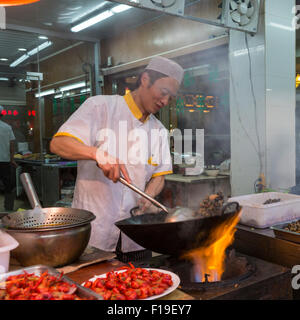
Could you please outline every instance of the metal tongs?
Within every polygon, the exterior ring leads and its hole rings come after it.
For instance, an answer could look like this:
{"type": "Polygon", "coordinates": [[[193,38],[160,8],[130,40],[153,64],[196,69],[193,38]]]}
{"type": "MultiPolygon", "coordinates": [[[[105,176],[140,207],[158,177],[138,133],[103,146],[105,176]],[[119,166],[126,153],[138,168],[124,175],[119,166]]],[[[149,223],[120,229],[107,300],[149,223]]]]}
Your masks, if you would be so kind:
{"type": "Polygon", "coordinates": [[[151,202],[156,206],[160,208],[167,213],[169,213],[168,209],[163,205],[159,202],[144,192],[137,187],[127,182],[124,178],[120,177],[119,180],[120,182],[128,187],[151,202]]]}
{"type": "Polygon", "coordinates": [[[166,207],[156,200],[135,186],[127,182],[124,178],[120,177],[119,180],[120,182],[128,187],[145,198],[150,201],[156,206],[160,208],[166,213],[167,213],[165,221],[168,222],[177,222],[187,220],[194,218],[195,218],[195,211],[191,209],[182,207],[176,207],[171,209],[167,209],[166,207]]]}

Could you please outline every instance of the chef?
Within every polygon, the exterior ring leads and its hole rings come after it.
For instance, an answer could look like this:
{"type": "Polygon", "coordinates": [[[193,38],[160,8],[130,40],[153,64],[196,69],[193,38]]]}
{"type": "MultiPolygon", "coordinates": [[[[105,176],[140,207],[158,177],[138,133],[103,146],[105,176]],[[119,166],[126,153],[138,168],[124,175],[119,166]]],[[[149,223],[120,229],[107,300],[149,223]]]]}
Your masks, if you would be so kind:
{"type": "Polygon", "coordinates": [[[114,95],[100,95],[88,98],[59,129],[50,143],[50,150],[65,159],[78,160],[77,176],[72,207],[91,211],[97,216],[93,222],[90,244],[105,251],[116,252],[118,259],[125,262],[144,259],[152,253],[130,239],[115,226],[115,222],[130,217],[130,209],[138,205],[142,211],[154,210],[152,204],[118,181],[120,175],[154,198],[163,190],[165,175],[172,173],[172,163],[170,155],[167,131],[160,121],[154,116],[159,110],[169,104],[170,100],[175,97],[183,78],[184,69],[175,62],[169,59],[157,56],[151,59],[149,63],[137,80],[137,88],[124,96],[114,95]]]}

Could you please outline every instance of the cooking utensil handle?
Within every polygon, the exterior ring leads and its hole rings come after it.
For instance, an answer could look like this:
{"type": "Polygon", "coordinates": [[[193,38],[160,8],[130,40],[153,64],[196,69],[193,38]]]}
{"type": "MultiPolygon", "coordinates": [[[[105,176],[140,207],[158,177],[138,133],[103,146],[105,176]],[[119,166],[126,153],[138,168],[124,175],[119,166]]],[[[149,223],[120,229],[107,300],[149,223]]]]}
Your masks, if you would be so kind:
{"type": "Polygon", "coordinates": [[[228,207],[232,206],[236,206],[235,210],[231,210],[236,212],[238,211],[240,206],[238,202],[229,202],[223,206],[222,209],[222,215],[223,215],[228,207]]]}
{"type": "Polygon", "coordinates": [[[168,211],[166,207],[144,192],[140,190],[140,189],[133,185],[127,182],[124,178],[120,177],[119,180],[121,183],[125,185],[151,202],[156,206],[160,208],[164,211],[168,213],[168,211]]]}
{"type": "Polygon", "coordinates": [[[20,179],[24,188],[29,201],[33,209],[37,207],[43,208],[42,207],[38,197],[34,187],[33,184],[31,177],[29,173],[23,173],[21,174],[20,175],[20,179]]]}

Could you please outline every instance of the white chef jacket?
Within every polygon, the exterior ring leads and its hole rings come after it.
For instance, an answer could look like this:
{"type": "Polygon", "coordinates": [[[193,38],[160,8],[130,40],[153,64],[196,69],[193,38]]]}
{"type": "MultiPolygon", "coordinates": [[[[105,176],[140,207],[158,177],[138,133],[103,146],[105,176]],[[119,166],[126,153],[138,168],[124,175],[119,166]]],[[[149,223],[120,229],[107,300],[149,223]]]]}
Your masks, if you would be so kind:
{"type": "Polygon", "coordinates": [[[15,140],[15,137],[12,130],[11,126],[0,120],[0,162],[10,162],[11,158],[10,157],[10,141],[15,140]]]}
{"type": "MultiPolygon", "coordinates": [[[[143,191],[149,180],[153,177],[172,173],[172,166],[166,129],[158,119],[151,114],[144,123],[139,120],[143,115],[135,103],[130,93],[123,97],[118,95],[106,96],[97,96],[87,99],[70,117],[59,129],[55,136],[70,136],[89,146],[96,146],[125,162],[126,168],[133,183],[143,191]],[[103,132],[114,132],[117,139],[103,139],[103,132]],[[134,143],[136,137],[144,137],[147,141],[141,139],[142,143],[134,143]],[[146,153],[146,162],[138,161],[146,153]],[[157,132],[162,134],[158,137],[157,132]]],[[[115,183],[106,177],[96,165],[95,161],[87,160],[78,160],[77,176],[72,207],[92,211],[97,218],[92,222],[92,230],[89,244],[106,251],[114,251],[121,231],[113,224],[117,221],[130,217],[130,209],[136,206],[140,196],[119,182],[115,183]]],[[[122,233],[122,251],[126,252],[144,249],[122,233]]]]}

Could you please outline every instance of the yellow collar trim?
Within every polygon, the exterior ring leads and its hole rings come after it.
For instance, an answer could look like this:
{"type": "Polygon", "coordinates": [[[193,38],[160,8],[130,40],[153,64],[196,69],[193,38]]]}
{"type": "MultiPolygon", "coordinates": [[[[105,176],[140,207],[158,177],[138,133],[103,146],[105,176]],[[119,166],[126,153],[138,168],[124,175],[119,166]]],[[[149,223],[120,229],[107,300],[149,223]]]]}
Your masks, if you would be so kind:
{"type": "MultiPolygon", "coordinates": [[[[124,97],[125,101],[127,104],[134,117],[141,121],[140,119],[141,119],[143,115],[142,113],[136,104],[130,92],[128,92],[124,97]]],[[[149,116],[142,122],[145,123],[149,118],[149,116]]]]}

